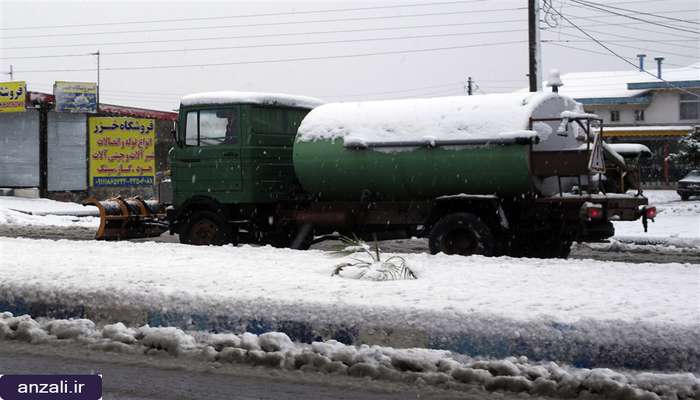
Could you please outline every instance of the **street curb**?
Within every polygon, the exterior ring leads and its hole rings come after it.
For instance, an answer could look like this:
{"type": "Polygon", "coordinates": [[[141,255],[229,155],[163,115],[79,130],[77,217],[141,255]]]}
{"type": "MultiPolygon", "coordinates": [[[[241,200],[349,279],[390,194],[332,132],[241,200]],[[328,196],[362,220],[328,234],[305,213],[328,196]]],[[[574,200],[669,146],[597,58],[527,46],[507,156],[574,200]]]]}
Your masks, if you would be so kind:
{"type": "Polygon", "coordinates": [[[273,331],[285,332],[293,341],[308,342],[333,339],[346,344],[359,345],[380,345],[402,348],[414,347],[446,350],[467,355],[500,358],[512,356],[525,356],[532,361],[545,360],[567,363],[580,368],[603,367],[693,372],[700,370],[700,329],[696,326],[674,326],[590,320],[569,324],[546,321],[536,324],[476,315],[472,317],[461,331],[451,332],[445,329],[449,324],[436,318],[434,313],[416,311],[416,318],[433,318],[435,329],[414,329],[408,323],[404,326],[386,326],[381,316],[373,315],[362,321],[349,319],[346,323],[329,323],[325,321],[305,321],[284,317],[273,317],[231,312],[184,310],[172,310],[118,305],[92,306],[85,302],[75,301],[70,304],[44,301],[34,293],[32,301],[0,293],[0,312],[8,311],[16,315],[28,314],[32,316],[61,319],[76,318],[87,318],[99,325],[118,322],[131,326],[169,326],[187,330],[242,333],[247,332],[258,334],[273,331]],[[634,331],[640,332],[639,336],[629,336],[634,331]]]}

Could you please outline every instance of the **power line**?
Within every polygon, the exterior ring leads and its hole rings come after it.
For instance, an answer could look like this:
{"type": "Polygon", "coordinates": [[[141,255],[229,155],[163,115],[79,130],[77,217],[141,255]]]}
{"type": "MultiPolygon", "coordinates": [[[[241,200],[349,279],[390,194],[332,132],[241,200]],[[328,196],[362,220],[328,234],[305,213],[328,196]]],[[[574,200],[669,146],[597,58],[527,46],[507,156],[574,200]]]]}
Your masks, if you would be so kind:
{"type": "Polygon", "coordinates": [[[585,3],[607,8],[636,13],[637,14],[652,16],[658,18],[665,19],[673,21],[695,25],[700,25],[700,23],[693,21],[678,18],[670,17],[654,13],[644,12],[638,10],[634,10],[625,8],[617,7],[613,5],[604,4],[590,1],[586,0],[581,0],[577,3],[585,3]]]}
{"type": "Polygon", "coordinates": [[[512,11],[525,9],[528,7],[517,7],[515,8],[508,8],[481,10],[474,10],[454,11],[412,14],[384,16],[371,16],[344,18],[324,19],[301,21],[265,22],[231,25],[207,26],[201,26],[177,28],[148,29],[124,31],[104,31],[73,33],[32,35],[8,36],[2,38],[4,39],[37,38],[51,37],[82,36],[89,36],[113,34],[151,33],[160,32],[186,31],[249,27],[272,26],[296,24],[321,23],[374,20],[433,16],[456,15],[506,11],[512,11]]]}
{"type": "MultiPolygon", "coordinates": [[[[6,47],[1,50],[11,50],[34,49],[78,47],[98,46],[102,48],[106,46],[125,45],[156,43],[168,43],[218,40],[262,38],[288,36],[347,33],[412,29],[458,26],[491,24],[514,23],[518,23],[526,21],[525,19],[509,19],[507,20],[485,21],[473,21],[461,23],[417,25],[410,26],[357,29],[333,30],[263,34],[236,35],[234,36],[220,36],[186,39],[178,39],[174,38],[158,40],[123,41],[109,42],[97,42],[53,45],[25,46],[6,47]]],[[[54,56],[47,55],[45,56],[7,57],[0,57],[2,59],[9,59],[50,58],[54,56]]],[[[640,24],[640,22],[630,22],[626,23],[615,23],[616,26],[636,24],[640,24]]],[[[582,27],[610,26],[608,24],[595,24],[593,25],[586,25],[582,27]]],[[[615,16],[604,14],[597,14],[602,18],[615,16]]],[[[84,56],[88,54],[71,54],[70,57],[84,56]]],[[[597,21],[598,20],[588,17],[576,17],[578,18],[597,21]]],[[[688,12],[688,10],[675,10],[667,12],[688,12]]],[[[674,35],[670,33],[661,33],[668,35],[674,35]]],[[[630,27],[628,29],[640,29],[630,27]]],[[[686,35],[680,37],[689,38],[686,35]]]]}
{"type": "MultiPolygon", "coordinates": [[[[275,63],[337,59],[385,55],[418,53],[461,49],[477,47],[486,47],[516,44],[520,44],[524,42],[522,39],[517,41],[493,42],[467,45],[417,49],[392,51],[384,51],[368,53],[359,53],[344,55],[338,55],[311,57],[301,57],[263,60],[241,61],[217,63],[195,64],[167,65],[158,65],[127,67],[112,67],[102,68],[102,71],[162,69],[171,69],[201,67],[220,66],[245,65],[275,63]]],[[[63,69],[41,70],[34,70],[14,71],[18,73],[80,72],[94,71],[94,69],[81,68],[79,69],[63,69]]]]}
{"type": "MultiPolygon", "coordinates": [[[[636,42],[643,41],[641,42],[660,43],[670,45],[669,43],[680,42],[697,42],[696,40],[690,39],[667,39],[663,40],[633,39],[620,39],[608,40],[604,40],[609,43],[626,42],[636,42]]],[[[544,40],[543,38],[542,42],[590,42],[590,40],[579,40],[557,39],[550,39],[544,40]]],[[[685,48],[694,49],[698,47],[686,46],[680,46],[685,48]]]]}
{"type": "MultiPolygon", "coordinates": [[[[558,14],[567,22],[596,43],[615,56],[626,63],[638,69],[638,67],[635,63],[630,61],[613,50],[581,28],[574,24],[571,20],[555,9],[553,10],[558,14]]],[[[640,71],[643,72],[661,81],[674,88],[692,95],[695,97],[700,98],[700,95],[694,93],[684,89],[680,88],[661,78],[645,70],[640,71]]]]}
{"type": "Polygon", "coordinates": [[[415,88],[389,91],[366,93],[360,93],[341,95],[322,95],[319,97],[356,97],[369,96],[391,94],[405,93],[415,91],[430,89],[443,88],[453,86],[458,89],[461,82],[452,82],[449,83],[434,85],[415,88]]]}
{"type": "Polygon", "coordinates": [[[240,15],[218,16],[183,18],[163,19],[132,21],[125,21],[121,20],[117,21],[96,23],[84,24],[52,25],[21,27],[12,27],[0,28],[0,30],[24,30],[37,29],[60,28],[89,27],[116,24],[125,25],[153,23],[194,21],[213,20],[241,18],[262,17],[289,15],[294,15],[315,14],[331,12],[361,11],[383,9],[390,9],[441,5],[460,4],[484,2],[488,0],[462,0],[460,1],[451,1],[424,3],[394,5],[351,8],[295,11],[268,13],[246,14],[240,15]]]}
{"type": "Polygon", "coordinates": [[[669,29],[692,33],[696,34],[700,34],[700,31],[697,31],[688,29],[665,24],[650,20],[641,18],[626,14],[621,13],[604,8],[593,5],[588,4],[580,0],[570,0],[573,2],[581,5],[585,7],[594,9],[602,11],[619,16],[659,26],[669,29]]]}
{"type": "MultiPolygon", "coordinates": [[[[646,34],[650,34],[650,33],[663,35],[678,38],[696,40],[700,40],[700,36],[691,36],[668,31],[650,30],[647,23],[639,22],[615,22],[614,27],[644,32],[646,34]],[[642,27],[638,27],[634,25],[645,25],[642,27]]],[[[595,24],[581,25],[582,28],[605,27],[609,27],[614,24],[608,23],[603,23],[599,24],[595,24]]],[[[593,21],[599,21],[595,18],[568,14],[572,18],[593,21]]],[[[617,34],[597,31],[597,32],[606,34],[611,36],[629,38],[629,36],[621,36],[617,34]]],[[[575,29],[575,28],[568,26],[560,26],[559,29],[575,29]]]]}
{"type": "MultiPolygon", "coordinates": [[[[509,30],[488,31],[476,32],[466,32],[433,34],[376,38],[347,39],[323,41],[280,43],[227,46],[191,48],[155,50],[145,50],[114,52],[101,52],[101,55],[122,55],[145,54],[151,54],[181,52],[222,50],[256,48],[296,46],[315,45],[338,44],[364,42],[371,42],[389,40],[402,40],[428,38],[481,35],[488,34],[507,33],[522,32],[524,29],[513,29],[509,30]]],[[[93,54],[84,53],[82,54],[72,54],[50,55],[19,57],[2,57],[2,59],[52,58],[83,57],[93,54]]]]}
{"type": "Polygon", "coordinates": [[[457,23],[441,24],[435,24],[393,27],[335,30],[317,31],[276,33],[266,34],[256,34],[229,36],[225,36],[185,39],[174,39],[130,41],[103,42],[51,45],[6,47],[1,50],[10,50],[48,48],[74,47],[91,46],[100,46],[125,45],[155,43],[167,43],[216,40],[229,39],[244,39],[308,35],[327,34],[348,33],[411,29],[441,27],[461,26],[472,25],[496,24],[516,22],[521,22],[526,21],[523,19],[513,19],[509,20],[489,21],[478,21],[457,23]]]}
{"type": "MultiPolygon", "coordinates": [[[[645,47],[637,46],[633,46],[617,43],[612,43],[612,44],[616,46],[640,50],[655,52],[659,52],[680,57],[686,58],[697,59],[697,55],[691,55],[679,53],[671,52],[663,50],[656,49],[652,49],[645,47]]],[[[585,38],[580,36],[568,33],[561,32],[560,34],[567,36],[585,40],[585,38]]],[[[697,49],[692,47],[677,45],[677,47],[681,47],[693,49],[697,49]]],[[[610,43],[612,41],[604,40],[600,40],[601,42],[606,43],[610,43]]]]}
{"type": "MultiPolygon", "coordinates": [[[[545,42],[545,44],[580,51],[600,55],[611,57],[616,57],[609,53],[575,46],[567,45],[555,42],[545,42]]],[[[670,63],[666,62],[665,65],[681,68],[687,68],[688,66],[677,64],[670,63]]],[[[600,79],[597,77],[593,78],[579,78],[582,79],[600,79]]],[[[591,40],[587,42],[592,43],[591,40]]]]}

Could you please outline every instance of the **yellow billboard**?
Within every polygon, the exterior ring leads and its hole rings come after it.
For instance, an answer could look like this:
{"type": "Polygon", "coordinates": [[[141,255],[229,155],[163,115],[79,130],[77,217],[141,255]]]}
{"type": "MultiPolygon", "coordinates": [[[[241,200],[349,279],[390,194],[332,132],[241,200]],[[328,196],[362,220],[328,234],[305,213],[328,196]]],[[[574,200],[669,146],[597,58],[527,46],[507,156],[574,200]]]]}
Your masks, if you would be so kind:
{"type": "Polygon", "coordinates": [[[89,172],[90,186],[96,187],[103,186],[124,186],[153,185],[155,173],[155,120],[126,117],[89,117],[88,121],[89,137],[89,172]]]}
{"type": "Polygon", "coordinates": [[[0,82],[0,112],[21,112],[25,111],[26,97],[26,83],[23,81],[17,81],[13,82],[0,82]]]}

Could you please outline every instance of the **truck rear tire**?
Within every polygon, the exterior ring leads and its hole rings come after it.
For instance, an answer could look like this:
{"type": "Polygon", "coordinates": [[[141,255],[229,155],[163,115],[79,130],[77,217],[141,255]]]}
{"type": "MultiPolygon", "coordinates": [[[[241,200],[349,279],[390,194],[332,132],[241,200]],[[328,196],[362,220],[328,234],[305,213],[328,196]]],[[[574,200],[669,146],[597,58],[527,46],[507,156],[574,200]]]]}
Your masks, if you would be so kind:
{"type": "Polygon", "coordinates": [[[445,216],[436,223],[431,230],[429,241],[429,246],[431,254],[435,254],[442,252],[446,254],[469,255],[477,254],[487,256],[491,256],[495,255],[495,244],[493,235],[490,229],[480,218],[473,214],[467,213],[453,213],[445,216]]]}
{"type": "Polygon", "coordinates": [[[198,245],[222,245],[236,242],[232,228],[220,214],[206,210],[193,212],[189,217],[185,227],[180,235],[180,242],[185,244],[198,245]]]}

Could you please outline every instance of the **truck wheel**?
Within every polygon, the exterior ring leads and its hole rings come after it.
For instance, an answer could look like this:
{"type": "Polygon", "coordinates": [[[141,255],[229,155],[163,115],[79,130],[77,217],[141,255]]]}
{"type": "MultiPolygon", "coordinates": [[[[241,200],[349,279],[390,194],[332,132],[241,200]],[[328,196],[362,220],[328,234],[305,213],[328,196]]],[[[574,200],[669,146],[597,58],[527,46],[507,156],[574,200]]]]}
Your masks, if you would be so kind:
{"type": "Polygon", "coordinates": [[[429,245],[431,254],[436,254],[440,252],[447,254],[469,255],[478,254],[492,257],[495,253],[495,245],[493,235],[488,226],[477,216],[469,213],[455,213],[446,215],[435,224],[431,230],[429,241],[429,245]]]}
{"type": "Polygon", "coordinates": [[[222,245],[234,242],[233,228],[226,222],[222,216],[214,212],[208,211],[196,211],[188,218],[188,222],[180,236],[181,243],[196,245],[222,245]]]}

